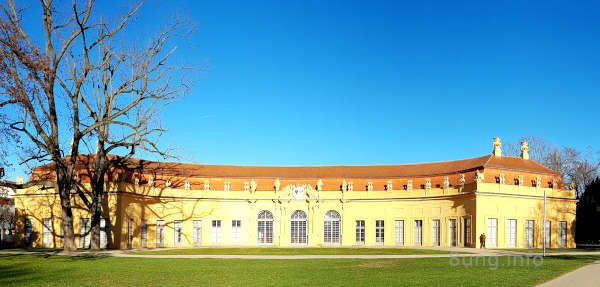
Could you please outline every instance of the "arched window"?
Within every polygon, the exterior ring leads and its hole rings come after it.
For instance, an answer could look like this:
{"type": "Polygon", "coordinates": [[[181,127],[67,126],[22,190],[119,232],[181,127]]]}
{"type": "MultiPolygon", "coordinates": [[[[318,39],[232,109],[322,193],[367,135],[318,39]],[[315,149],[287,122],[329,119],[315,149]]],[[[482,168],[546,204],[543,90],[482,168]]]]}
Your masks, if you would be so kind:
{"type": "Polygon", "coordinates": [[[258,244],[273,244],[273,217],[272,213],[266,210],[264,210],[259,213],[257,221],[257,238],[258,244]]]}
{"type": "Polygon", "coordinates": [[[292,213],[290,225],[291,229],[291,244],[307,244],[307,216],[305,212],[300,210],[297,210],[292,213]]]}
{"type": "Polygon", "coordinates": [[[325,214],[324,219],[324,243],[332,245],[339,245],[341,242],[340,230],[341,222],[341,218],[338,212],[331,210],[325,214]]]}

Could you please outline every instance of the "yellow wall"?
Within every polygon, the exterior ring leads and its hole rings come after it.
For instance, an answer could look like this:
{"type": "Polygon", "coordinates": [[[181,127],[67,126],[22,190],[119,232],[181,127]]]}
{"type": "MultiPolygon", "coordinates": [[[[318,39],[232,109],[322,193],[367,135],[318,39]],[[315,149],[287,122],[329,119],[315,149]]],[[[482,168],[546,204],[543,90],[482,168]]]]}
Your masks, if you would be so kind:
{"type": "MultiPolygon", "coordinates": [[[[292,185],[283,186],[280,191],[258,191],[254,192],[234,191],[229,192],[159,188],[126,184],[111,184],[103,205],[103,217],[110,218],[110,248],[127,248],[127,222],[130,218],[133,223],[133,248],[140,248],[141,228],[142,219],[148,222],[147,247],[155,248],[156,220],[161,219],[165,222],[165,247],[174,247],[174,220],[183,220],[183,247],[192,246],[192,220],[202,220],[202,246],[212,246],[211,220],[221,220],[221,246],[231,246],[231,220],[241,220],[241,246],[257,246],[257,214],[264,209],[270,211],[274,217],[273,246],[290,246],[290,216],[294,210],[303,210],[308,216],[308,246],[323,246],[323,217],[328,210],[336,210],[342,217],[341,235],[341,246],[355,246],[355,220],[365,220],[365,246],[375,246],[375,220],[385,220],[385,240],[383,246],[395,246],[394,220],[404,220],[404,246],[414,246],[414,220],[423,220],[423,246],[432,246],[432,221],[439,218],[441,226],[441,247],[450,246],[448,221],[455,218],[457,225],[457,246],[463,246],[461,217],[471,219],[471,247],[479,247],[479,235],[487,230],[487,218],[498,218],[498,247],[506,247],[505,223],[507,219],[517,219],[517,247],[524,247],[524,222],[527,218],[536,220],[536,247],[541,247],[543,191],[548,193],[548,219],[552,221],[552,247],[558,247],[558,221],[568,221],[568,247],[574,247],[575,200],[571,191],[490,183],[474,183],[461,187],[383,191],[324,191],[318,192],[301,179],[296,185],[304,185],[305,195],[299,199],[292,197],[292,185]]],[[[31,189],[19,190],[14,202],[21,220],[17,227],[16,244],[23,244],[23,220],[26,216],[34,220],[35,239],[34,246],[42,246],[42,218],[53,218],[54,247],[59,245],[60,225],[60,205],[58,197],[50,190],[31,189]]],[[[77,195],[73,195],[74,224],[77,244],[79,245],[79,219],[90,217],[77,195]]]]}

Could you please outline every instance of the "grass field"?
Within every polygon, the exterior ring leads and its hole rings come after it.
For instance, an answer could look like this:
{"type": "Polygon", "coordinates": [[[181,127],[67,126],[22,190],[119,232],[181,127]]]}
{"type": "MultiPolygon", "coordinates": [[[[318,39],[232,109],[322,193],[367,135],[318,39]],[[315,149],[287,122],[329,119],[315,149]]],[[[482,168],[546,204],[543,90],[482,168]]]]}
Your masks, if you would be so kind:
{"type": "Polygon", "coordinates": [[[429,249],[416,249],[394,248],[272,248],[202,248],[180,249],[158,249],[145,251],[131,252],[135,254],[150,255],[227,255],[398,255],[421,254],[449,254],[449,251],[429,249]]]}
{"type": "Polygon", "coordinates": [[[490,270],[489,264],[483,267],[480,260],[478,266],[451,266],[448,258],[353,260],[340,259],[330,260],[271,260],[215,259],[161,259],[139,258],[44,256],[26,255],[0,255],[0,286],[136,286],[197,286],[201,285],[220,286],[272,286],[276,285],[293,286],[312,286],[316,285],[339,286],[478,286],[531,286],[548,280],[600,258],[596,256],[566,256],[555,258],[545,258],[542,266],[502,266],[507,260],[506,256],[498,258],[498,270],[490,270]]]}

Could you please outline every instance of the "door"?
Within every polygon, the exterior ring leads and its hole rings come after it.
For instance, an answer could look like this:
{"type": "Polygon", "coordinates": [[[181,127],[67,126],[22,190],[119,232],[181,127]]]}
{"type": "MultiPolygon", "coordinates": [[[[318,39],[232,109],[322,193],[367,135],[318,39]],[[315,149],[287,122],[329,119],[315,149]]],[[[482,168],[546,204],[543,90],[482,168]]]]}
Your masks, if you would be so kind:
{"type": "Polygon", "coordinates": [[[440,246],[440,220],[433,220],[432,223],[432,242],[433,246],[440,246]]]}
{"type": "Polygon", "coordinates": [[[486,247],[497,247],[497,218],[488,218],[488,233],[486,237],[486,247]]]}
{"type": "Polygon", "coordinates": [[[509,219],[507,220],[506,233],[506,243],[508,248],[515,248],[516,246],[516,219],[509,219]]]}
{"type": "Polygon", "coordinates": [[[422,246],[422,220],[415,220],[414,225],[414,245],[417,246],[422,246]]]}
{"type": "Polygon", "coordinates": [[[45,218],[47,219],[43,219],[43,247],[48,248],[52,248],[52,222],[50,218],[45,218]]]}
{"type": "Polygon", "coordinates": [[[566,221],[562,221],[560,222],[559,223],[559,246],[560,248],[564,248],[566,247],[567,237],[567,223],[566,221]]]}
{"type": "Polygon", "coordinates": [[[456,247],[457,245],[457,234],[458,236],[457,229],[457,224],[456,219],[450,219],[449,222],[449,242],[451,247],[456,247]]]}
{"type": "Polygon", "coordinates": [[[534,248],[534,220],[527,220],[526,223],[525,234],[526,248],[534,248]]]}

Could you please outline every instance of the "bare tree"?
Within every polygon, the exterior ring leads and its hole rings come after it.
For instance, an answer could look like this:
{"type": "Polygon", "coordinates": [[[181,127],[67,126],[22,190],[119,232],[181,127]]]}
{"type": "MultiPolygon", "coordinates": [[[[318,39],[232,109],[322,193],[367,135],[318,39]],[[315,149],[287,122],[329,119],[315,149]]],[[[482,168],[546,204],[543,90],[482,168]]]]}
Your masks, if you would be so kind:
{"type": "MultiPolygon", "coordinates": [[[[591,183],[599,174],[600,164],[600,159],[594,157],[594,153],[590,147],[584,152],[578,151],[576,148],[552,146],[543,138],[532,136],[524,136],[519,139],[519,142],[528,141],[530,157],[533,160],[562,175],[563,181],[567,187],[575,190],[578,198],[583,194],[585,187],[591,183]]],[[[507,156],[520,156],[520,150],[518,146],[509,141],[504,144],[504,151],[507,156]]]]}
{"type": "MultiPolygon", "coordinates": [[[[91,229],[91,249],[100,248],[100,224],[102,197],[105,193],[107,174],[112,168],[126,165],[137,150],[158,154],[166,158],[172,155],[170,148],[159,148],[158,143],[165,130],[158,119],[158,112],[187,91],[189,86],[182,72],[188,71],[194,67],[173,64],[168,60],[177,47],[169,45],[171,38],[187,35],[186,22],[176,21],[152,39],[144,49],[127,49],[122,46],[122,42],[115,44],[112,35],[105,37],[99,42],[100,54],[95,64],[99,68],[91,74],[91,90],[81,100],[88,117],[83,125],[95,127],[93,132],[85,140],[91,151],[95,140],[95,156],[89,160],[89,165],[91,184],[91,192],[85,190],[85,185],[78,185],[80,194],[89,194],[91,199],[85,202],[92,214],[91,229]],[[123,156],[111,156],[109,154],[119,152],[123,156]]],[[[110,27],[103,25],[99,32],[111,31],[110,27]]]]}
{"type": "Polygon", "coordinates": [[[94,1],[90,0],[80,6],[76,0],[72,4],[71,11],[64,20],[55,22],[60,14],[51,0],[41,0],[42,33],[44,38],[41,44],[30,38],[22,26],[23,10],[18,8],[13,0],[8,0],[0,6],[0,107],[6,110],[10,128],[16,131],[31,143],[30,152],[23,161],[51,161],[53,169],[51,177],[55,177],[55,187],[60,197],[63,240],[65,250],[75,250],[75,246],[71,205],[71,192],[74,186],[74,172],[79,154],[79,147],[81,139],[104,123],[114,120],[125,112],[117,112],[90,125],[82,125],[81,105],[87,110],[87,105],[84,101],[86,85],[90,80],[90,74],[102,68],[92,63],[91,58],[95,56],[101,56],[101,44],[103,40],[120,33],[142,3],[138,3],[123,16],[116,20],[117,25],[107,29],[102,20],[94,17],[92,11],[94,1]]]}

